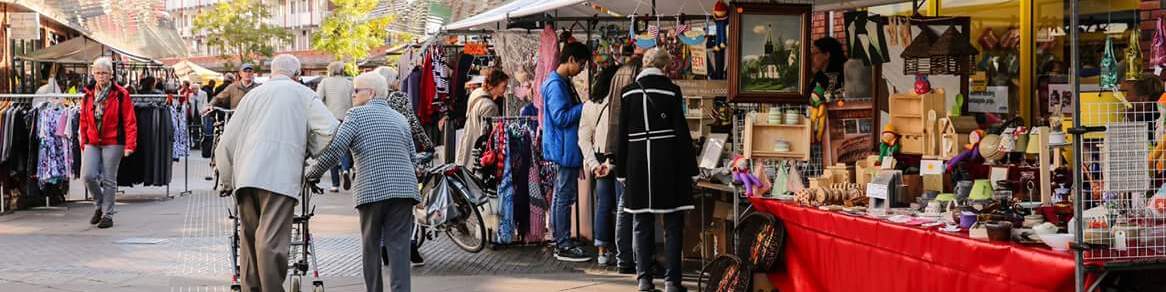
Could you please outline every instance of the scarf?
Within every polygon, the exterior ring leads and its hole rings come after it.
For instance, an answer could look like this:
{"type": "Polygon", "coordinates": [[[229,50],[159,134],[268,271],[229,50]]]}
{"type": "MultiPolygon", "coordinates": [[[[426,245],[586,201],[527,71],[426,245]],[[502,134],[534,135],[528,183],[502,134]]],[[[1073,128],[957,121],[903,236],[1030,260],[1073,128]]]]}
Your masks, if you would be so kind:
{"type": "Polygon", "coordinates": [[[94,102],[94,115],[96,124],[100,125],[103,118],[105,107],[105,101],[109,95],[110,90],[113,86],[111,84],[106,86],[100,91],[96,94],[94,102]]]}

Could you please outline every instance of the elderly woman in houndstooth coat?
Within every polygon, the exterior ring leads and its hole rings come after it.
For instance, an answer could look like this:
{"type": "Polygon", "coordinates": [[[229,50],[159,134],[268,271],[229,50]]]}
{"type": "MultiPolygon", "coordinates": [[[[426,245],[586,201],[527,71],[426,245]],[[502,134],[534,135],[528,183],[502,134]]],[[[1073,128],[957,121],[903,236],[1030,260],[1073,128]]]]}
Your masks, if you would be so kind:
{"type": "Polygon", "coordinates": [[[672,60],[666,51],[653,49],[644,54],[644,68],[633,83],[623,89],[620,117],[620,140],[616,169],[617,178],[626,183],[625,200],[625,211],[634,214],[634,249],[636,254],[637,276],[640,291],[654,291],[650,269],[654,259],[654,233],[656,215],[661,215],[664,219],[667,265],[666,292],[684,291],[681,281],[681,257],[684,211],[694,209],[691,193],[692,180],[698,173],[690,132],[683,111],[682,95],[679,88],[662,71],[672,60]]]}

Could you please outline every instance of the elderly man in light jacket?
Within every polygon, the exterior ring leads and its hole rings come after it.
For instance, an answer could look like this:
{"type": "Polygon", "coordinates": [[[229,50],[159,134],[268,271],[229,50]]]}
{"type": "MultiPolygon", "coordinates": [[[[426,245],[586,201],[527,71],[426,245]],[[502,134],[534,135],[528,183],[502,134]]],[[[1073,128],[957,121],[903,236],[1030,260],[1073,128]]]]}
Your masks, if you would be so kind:
{"type": "Polygon", "coordinates": [[[282,284],[287,273],[290,233],[294,209],[298,199],[306,157],[319,155],[331,139],[331,135],[338,124],[337,120],[311,90],[295,81],[300,71],[300,61],[291,55],[278,55],[272,61],[272,73],[270,81],[250,91],[236,109],[236,113],[226,126],[219,144],[215,150],[216,165],[221,177],[220,191],[234,195],[238,205],[241,224],[240,249],[240,264],[241,284],[245,291],[282,291],[282,284]]]}
{"type": "MultiPolygon", "coordinates": [[[[353,82],[344,76],[344,63],[337,61],[329,64],[327,68],[328,76],[322,79],[317,86],[316,91],[319,96],[335,117],[342,121],[346,118],[347,111],[353,106],[352,100],[354,93],[354,89],[353,82]]],[[[339,165],[330,170],[331,176],[331,192],[338,192],[341,185],[341,180],[343,180],[345,189],[350,188],[351,183],[351,179],[349,171],[352,167],[351,157],[347,154],[340,157],[339,165]]]]}

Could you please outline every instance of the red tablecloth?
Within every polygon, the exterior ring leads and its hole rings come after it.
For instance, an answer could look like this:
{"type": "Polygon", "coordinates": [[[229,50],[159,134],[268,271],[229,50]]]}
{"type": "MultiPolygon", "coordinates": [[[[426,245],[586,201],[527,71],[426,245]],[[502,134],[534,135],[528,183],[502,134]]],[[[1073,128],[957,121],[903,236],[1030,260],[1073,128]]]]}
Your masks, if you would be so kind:
{"type": "Polygon", "coordinates": [[[784,253],[784,270],[768,275],[774,286],[782,291],[998,291],[1074,291],[1074,260],[1071,253],[1054,251],[1040,247],[1029,247],[1017,244],[989,242],[968,238],[966,232],[959,234],[948,234],[937,230],[906,226],[872,219],[849,216],[767,199],[749,198],[750,202],[760,211],[770,213],[782,220],[787,231],[784,253]]]}

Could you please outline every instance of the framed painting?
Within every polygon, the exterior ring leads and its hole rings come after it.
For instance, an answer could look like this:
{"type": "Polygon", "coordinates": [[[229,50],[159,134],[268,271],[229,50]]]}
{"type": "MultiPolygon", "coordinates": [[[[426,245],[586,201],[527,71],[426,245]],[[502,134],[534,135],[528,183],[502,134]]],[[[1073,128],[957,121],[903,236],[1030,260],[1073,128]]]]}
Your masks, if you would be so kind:
{"type": "Polygon", "coordinates": [[[736,3],[730,11],[728,57],[729,99],[734,102],[783,103],[808,104],[808,98],[804,95],[811,80],[809,58],[811,4],[801,4],[736,3]]]}

